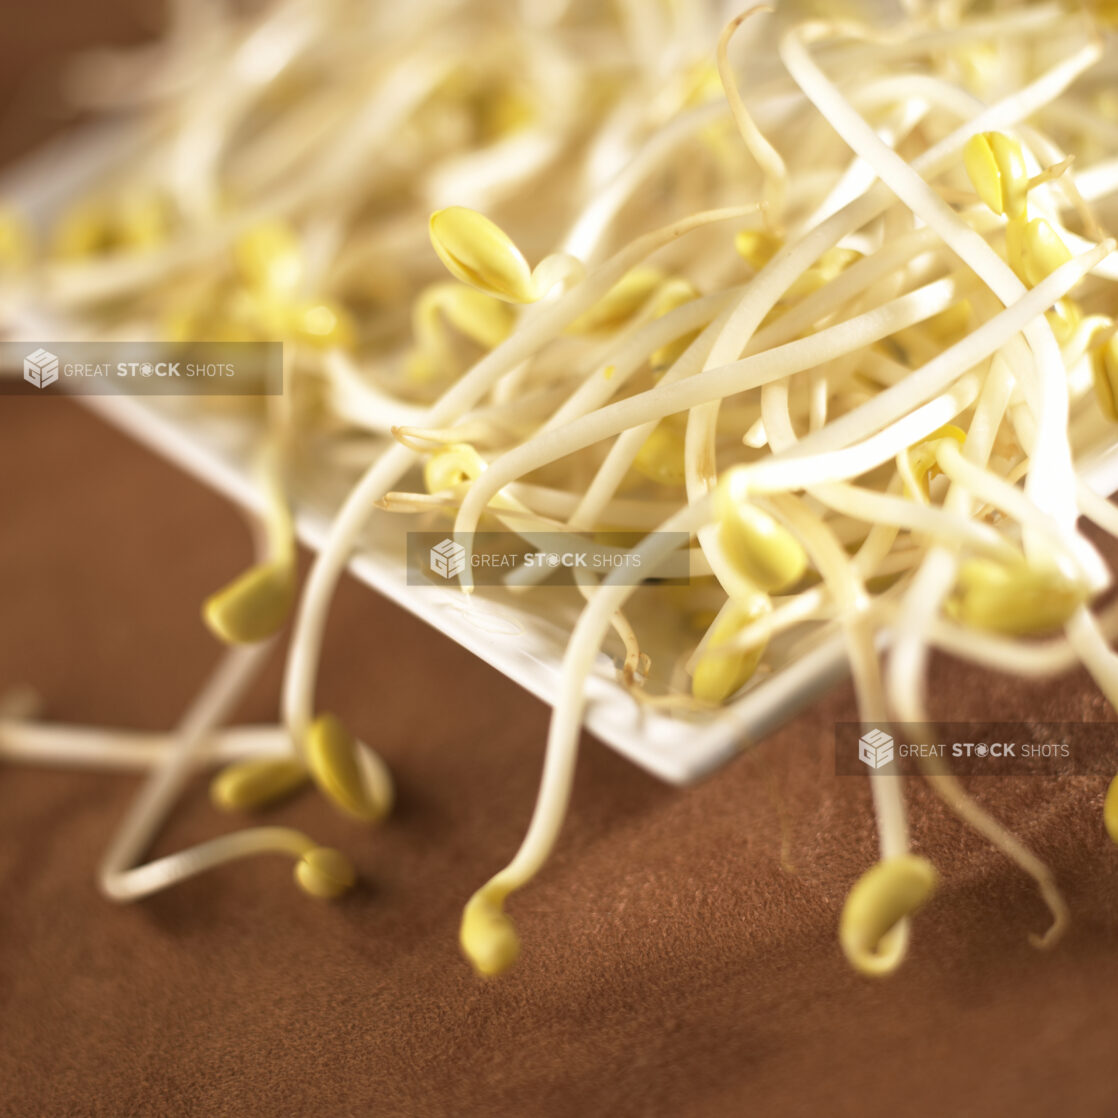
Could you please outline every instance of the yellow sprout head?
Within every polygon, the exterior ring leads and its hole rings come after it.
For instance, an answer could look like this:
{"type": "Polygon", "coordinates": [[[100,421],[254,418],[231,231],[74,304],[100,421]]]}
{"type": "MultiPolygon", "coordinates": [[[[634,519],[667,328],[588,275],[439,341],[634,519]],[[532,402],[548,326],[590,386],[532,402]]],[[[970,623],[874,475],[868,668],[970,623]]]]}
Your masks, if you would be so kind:
{"type": "Polygon", "coordinates": [[[349,348],[355,343],[356,329],[353,320],[343,307],[333,302],[318,300],[307,303],[294,305],[287,314],[287,329],[296,339],[324,350],[339,347],[349,348]]]}
{"type": "Polygon", "coordinates": [[[516,312],[506,303],[473,287],[455,283],[446,282],[430,285],[419,295],[413,314],[413,327],[419,347],[424,348],[441,343],[444,339],[438,322],[440,313],[458,331],[483,348],[492,349],[507,338],[515,322],[516,312]]]}
{"type": "Polygon", "coordinates": [[[110,252],[148,250],[166,241],[171,231],[172,215],[167,200],[159,194],[148,192],[135,192],[110,200],[86,200],[76,204],[64,212],[53,229],[53,251],[61,258],[76,260],[110,252]]]}
{"type": "Polygon", "coordinates": [[[30,227],[19,213],[0,206],[0,280],[7,273],[17,273],[25,270],[32,261],[34,240],[30,227]]]}
{"type": "Polygon", "coordinates": [[[568,328],[569,332],[579,334],[615,329],[631,317],[646,304],[663,280],[663,275],[658,269],[647,267],[638,267],[626,274],[598,303],[576,319],[568,328]]]}
{"type": "Polygon", "coordinates": [[[321,299],[308,300],[299,296],[306,270],[304,253],[296,232],[282,221],[265,221],[247,230],[234,242],[233,253],[239,285],[231,301],[239,316],[261,337],[272,339],[292,338],[318,348],[349,347],[355,342],[356,328],[349,314],[339,304],[321,299]]]}
{"type": "Polygon", "coordinates": [[[330,714],[323,714],[315,720],[307,734],[304,745],[305,759],[311,775],[319,789],[346,814],[362,822],[378,822],[390,811],[393,796],[390,778],[380,759],[350,735],[340,720],[330,714]]]}
{"type": "Polygon", "coordinates": [[[516,311],[506,303],[473,287],[458,283],[444,282],[430,285],[421,292],[413,307],[412,319],[415,348],[408,358],[408,375],[414,380],[422,382],[437,376],[450,366],[451,353],[443,320],[468,339],[487,350],[497,346],[509,336],[516,322],[516,311]]]}
{"type": "Polygon", "coordinates": [[[971,137],[963,148],[966,172],[980,198],[994,213],[1003,214],[1010,218],[1021,218],[1025,214],[1028,185],[1028,174],[1023,154],[1019,143],[1002,133],[996,132],[984,132],[971,137]]]}
{"type": "Polygon", "coordinates": [[[475,480],[486,468],[486,463],[479,453],[469,444],[462,443],[449,445],[433,454],[426,462],[424,468],[424,480],[428,492],[433,494],[452,489],[466,482],[475,480]]]}
{"type": "Polygon", "coordinates": [[[962,624],[1003,634],[1021,636],[1045,633],[1061,628],[1089,597],[1088,589],[1081,580],[1070,577],[1055,568],[1034,566],[1023,563],[1007,564],[988,559],[969,559],[960,566],[955,591],[946,606],[949,615],[962,624]]]}
{"type": "Polygon", "coordinates": [[[1109,419],[1118,421],[1118,334],[1112,334],[1104,344],[1095,348],[1091,355],[1091,365],[1096,397],[1103,412],[1109,419]]]}
{"type": "Polygon", "coordinates": [[[224,588],[207,599],[203,606],[203,616],[209,628],[220,639],[230,644],[254,643],[274,635],[285,623],[294,601],[296,580],[293,563],[280,561],[255,565],[240,575],[224,588]]]}
{"type": "MultiPolygon", "coordinates": [[[[686,279],[673,277],[662,284],[655,294],[652,304],[652,313],[654,318],[659,318],[682,306],[698,297],[699,291],[686,279]]],[[[662,369],[674,363],[697,336],[698,331],[693,331],[654,351],[649,360],[654,370],[662,369]]]]}
{"type": "Polygon", "coordinates": [[[430,218],[429,231],[431,242],[441,261],[456,278],[490,295],[510,302],[525,303],[534,301],[537,295],[528,263],[508,235],[486,216],[465,207],[455,206],[436,211],[430,218]]]}
{"type": "Polygon", "coordinates": [[[719,541],[727,556],[737,569],[761,589],[769,593],[775,593],[798,582],[806,570],[807,556],[800,542],[772,517],[748,501],[748,468],[739,467],[726,471],[715,490],[714,506],[719,526],[719,541]]]}
{"type": "Polygon", "coordinates": [[[293,758],[255,758],[228,765],[211,781],[210,794],[214,806],[223,811],[254,811],[272,804],[292,794],[308,782],[309,775],[304,764],[293,758]]]}
{"type": "Polygon", "coordinates": [[[943,438],[952,439],[961,446],[965,441],[966,435],[958,426],[948,424],[940,428],[927,439],[903,453],[904,462],[897,463],[903,467],[907,465],[912,477],[904,477],[905,492],[911,499],[927,501],[929,497],[929,481],[940,472],[936,458],[936,444],[943,438]],[[916,490],[912,489],[915,482],[916,490]]]}
{"type": "Polygon", "coordinates": [[[299,887],[309,895],[320,899],[333,900],[347,892],[356,883],[356,874],[350,861],[339,851],[324,847],[315,847],[306,853],[295,865],[294,878],[299,887]]]}
{"type": "Polygon", "coordinates": [[[1073,299],[1064,298],[1055,303],[1051,310],[1046,313],[1046,318],[1054,333],[1058,342],[1062,346],[1071,341],[1082,322],[1083,317],[1081,309],[1073,299]]]}
{"type": "Polygon", "coordinates": [[[844,953],[853,967],[865,975],[880,976],[893,972],[902,960],[907,946],[907,935],[902,921],[923,906],[933,894],[939,878],[933,865],[922,857],[907,854],[880,862],[863,874],[847,896],[840,920],[839,938],[844,953]]]}
{"type": "Polygon", "coordinates": [[[156,247],[168,239],[172,224],[172,213],[167,199],[155,192],[134,192],[121,199],[115,211],[115,240],[119,247],[132,250],[142,250],[156,247]]]}
{"type": "Polygon", "coordinates": [[[1072,259],[1072,254],[1049,223],[1040,217],[1029,222],[1022,218],[1011,220],[1006,227],[1007,251],[1010,264],[1022,282],[1030,286],[1035,286],[1058,268],[1072,259]]]}
{"type": "Polygon", "coordinates": [[[757,230],[744,230],[735,235],[734,246],[739,256],[755,271],[759,271],[767,265],[782,246],[783,242],[781,238],[768,232],[757,230]]]}
{"type": "Polygon", "coordinates": [[[674,486],[683,484],[685,479],[684,456],[685,452],[684,437],[670,425],[663,422],[657,425],[638,451],[633,463],[634,467],[646,477],[662,485],[674,486]]]}
{"type": "Polygon", "coordinates": [[[845,270],[861,258],[861,254],[855,250],[836,246],[823,253],[819,260],[789,287],[787,294],[794,298],[804,297],[825,286],[840,275],[845,270]]]}
{"type": "Polygon", "coordinates": [[[234,244],[234,258],[240,278],[246,286],[273,297],[291,297],[301,284],[304,273],[304,261],[301,247],[295,232],[285,222],[261,222],[238,237],[234,244]]]}
{"type": "Polygon", "coordinates": [[[973,316],[973,309],[969,300],[963,299],[954,303],[945,310],[927,320],[923,325],[926,333],[936,341],[949,344],[957,341],[970,329],[973,316]]]}
{"type": "Polygon", "coordinates": [[[720,652],[719,649],[728,644],[749,625],[771,612],[771,602],[767,595],[759,594],[744,603],[734,603],[721,613],[712,626],[703,651],[695,663],[692,675],[692,696],[700,701],[719,705],[745,684],[755,672],[767,646],[764,641],[750,647],[730,652],[720,652]]]}
{"type": "Polygon", "coordinates": [[[518,959],[520,952],[520,940],[512,922],[502,909],[504,894],[491,885],[479,889],[465,906],[460,929],[460,943],[465,954],[478,973],[487,976],[499,975],[511,967],[518,959]]]}
{"type": "Polygon", "coordinates": [[[1103,812],[1105,829],[1113,842],[1118,843],[1118,775],[1111,782],[1106,793],[1103,812]]]}
{"type": "Polygon", "coordinates": [[[55,254],[66,259],[79,259],[105,252],[114,245],[115,235],[112,213],[107,204],[91,201],[84,201],[71,207],[63,213],[54,227],[52,235],[52,247],[55,254]]]}

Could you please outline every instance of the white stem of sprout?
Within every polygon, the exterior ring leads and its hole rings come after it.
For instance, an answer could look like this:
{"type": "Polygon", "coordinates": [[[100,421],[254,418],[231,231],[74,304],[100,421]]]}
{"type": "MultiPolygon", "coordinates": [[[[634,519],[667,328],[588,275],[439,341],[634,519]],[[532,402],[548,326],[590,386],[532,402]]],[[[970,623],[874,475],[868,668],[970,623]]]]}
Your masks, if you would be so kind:
{"type": "Polygon", "coordinates": [[[272,850],[301,856],[315,845],[298,833],[285,828],[255,828],[219,838],[144,865],[139,864],[166,814],[196,764],[196,756],[216,726],[225,720],[263,665],[272,647],[268,643],[226,650],[216,670],[188,709],[177,729],[177,745],[145,783],[101,860],[97,877],[103,894],[116,901],[132,901],[219,864],[249,855],[272,850]]]}
{"type": "MultiPolygon", "coordinates": [[[[6,715],[0,719],[0,760],[36,765],[76,767],[82,769],[145,770],[165,764],[178,739],[172,734],[36,722],[20,717],[6,715]]],[[[291,752],[289,739],[283,727],[262,725],[231,728],[208,736],[193,762],[202,767],[255,757],[289,756],[291,752]]]]}

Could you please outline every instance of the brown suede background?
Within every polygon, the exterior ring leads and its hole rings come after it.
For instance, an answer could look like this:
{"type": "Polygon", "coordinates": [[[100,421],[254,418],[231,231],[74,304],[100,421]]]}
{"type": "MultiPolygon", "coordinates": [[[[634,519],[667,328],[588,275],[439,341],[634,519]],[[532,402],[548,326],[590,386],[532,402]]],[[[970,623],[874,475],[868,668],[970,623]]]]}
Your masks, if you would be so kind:
{"type": "MultiPolygon", "coordinates": [[[[316,904],[293,888],[288,861],[263,858],[223,869],[140,904],[120,908],[100,898],[94,884],[96,862],[139,785],[136,776],[0,767],[0,1114],[7,1115],[757,1115],[1118,1115],[1118,855],[1100,825],[1103,779],[974,780],[972,791],[1051,863],[1074,911],[1073,929],[1052,953],[1034,951],[1025,937],[1048,917],[1028,880],[948,815],[924,786],[911,785],[914,844],[942,869],[943,889],[916,921],[910,960],[894,978],[875,982],[850,973],[835,941],[842,896],[876,854],[867,781],[832,775],[830,724],[855,712],[846,687],[699,788],[680,792],[657,783],[591,739],[585,739],[571,815],[547,872],[509,904],[526,944],[519,967],[495,983],[477,980],[456,950],[461,902],[515,850],[534,801],[547,709],[466,652],[349,580],[333,611],[322,675],[321,699],[390,760],[399,784],[399,809],[384,827],[368,831],[345,821],[310,793],[271,814],[353,855],[363,885],[339,905],[316,904]]],[[[218,654],[198,617],[199,600],[250,558],[249,534],[229,505],[64,399],[0,398],[0,686],[35,684],[53,720],[156,730],[173,725],[218,654]]],[[[934,672],[938,714],[955,718],[1108,718],[1108,709],[1082,673],[1044,686],[940,664],[934,672]]],[[[40,2],[33,11],[7,2],[0,34],[0,82],[9,107],[27,98],[27,67],[64,46],[133,32],[125,5],[40,2]]],[[[154,852],[167,853],[236,826],[211,808],[200,779],[171,818],[154,852]]],[[[252,722],[275,717],[279,656],[238,716],[252,722]]],[[[34,135],[22,126],[0,130],[9,154],[34,135]]]]}

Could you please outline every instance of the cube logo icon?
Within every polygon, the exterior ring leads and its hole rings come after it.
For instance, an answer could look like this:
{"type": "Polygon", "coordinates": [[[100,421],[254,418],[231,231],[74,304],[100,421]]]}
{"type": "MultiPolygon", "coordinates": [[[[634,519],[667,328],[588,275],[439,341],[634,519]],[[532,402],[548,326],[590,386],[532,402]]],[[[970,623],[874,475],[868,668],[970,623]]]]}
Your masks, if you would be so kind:
{"type": "Polygon", "coordinates": [[[429,555],[431,568],[436,573],[449,580],[453,578],[465,569],[466,563],[466,552],[464,547],[447,538],[430,549],[429,555]]]}
{"type": "Polygon", "coordinates": [[[877,769],[889,763],[894,757],[894,740],[892,736],[879,729],[873,729],[859,739],[859,759],[873,769],[877,769]]]}
{"type": "Polygon", "coordinates": [[[57,357],[43,348],[38,348],[24,359],[24,379],[42,390],[58,380],[58,373],[59,361],[57,357]]]}

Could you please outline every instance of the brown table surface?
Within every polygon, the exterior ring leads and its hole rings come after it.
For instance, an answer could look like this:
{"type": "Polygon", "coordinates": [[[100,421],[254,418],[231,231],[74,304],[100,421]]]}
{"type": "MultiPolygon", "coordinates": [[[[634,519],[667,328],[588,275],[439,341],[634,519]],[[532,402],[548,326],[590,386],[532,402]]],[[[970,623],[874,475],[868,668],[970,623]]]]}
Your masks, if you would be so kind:
{"type": "MultiPolygon", "coordinates": [[[[399,782],[399,810],[381,829],[358,828],[309,793],[271,815],[353,855],[363,885],[340,905],[316,904],[294,890],[287,861],[264,858],[228,867],[137,905],[114,907],[95,891],[95,864],[138,787],[137,777],[6,766],[0,772],[0,1115],[887,1115],[1117,1115],[1118,854],[1101,829],[1102,780],[1021,778],[975,782],[974,793],[1053,865],[1074,912],[1074,927],[1054,952],[1038,953],[1025,938],[1048,918],[1029,881],[948,815],[924,786],[911,785],[914,846],[941,867],[944,887],[918,921],[905,969],[881,982],[851,974],[834,938],[843,894],[876,854],[867,781],[832,775],[830,723],[855,714],[845,687],[700,788],[665,788],[591,739],[585,739],[570,818],[548,869],[510,905],[526,945],[520,965],[499,982],[477,980],[456,950],[461,902],[515,850],[534,800],[548,710],[483,664],[367,589],[347,581],[336,599],[323,666],[321,698],[388,758],[399,782]]],[[[24,681],[40,689],[52,720],[160,730],[174,723],[218,654],[198,617],[198,602],[251,554],[242,519],[223,501],[64,399],[0,399],[0,688],[24,681]]],[[[934,689],[939,714],[965,718],[1108,718],[1108,709],[1082,673],[1040,686],[937,662],[934,689]]],[[[17,31],[10,5],[0,45],[0,71],[9,107],[20,72],[61,45],[128,33],[136,18],[126,7],[47,0],[17,31]]],[[[168,852],[231,829],[210,806],[200,778],[174,812],[154,851],[168,852]]],[[[249,722],[275,718],[279,656],[237,716],[249,722]]],[[[25,146],[34,130],[0,130],[8,153],[25,146]]]]}

